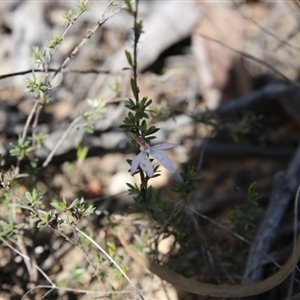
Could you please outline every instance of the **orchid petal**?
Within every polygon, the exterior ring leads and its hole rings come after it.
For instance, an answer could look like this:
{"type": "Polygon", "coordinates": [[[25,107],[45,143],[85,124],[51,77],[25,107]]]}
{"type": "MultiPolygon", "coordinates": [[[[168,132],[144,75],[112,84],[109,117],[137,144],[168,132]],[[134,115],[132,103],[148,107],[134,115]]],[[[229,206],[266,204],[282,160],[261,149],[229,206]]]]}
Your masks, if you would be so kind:
{"type": "Polygon", "coordinates": [[[158,145],[151,146],[151,151],[154,150],[162,150],[174,148],[177,145],[173,143],[162,143],[160,144],[156,144],[158,145]]]}
{"type": "MultiPolygon", "coordinates": [[[[155,147],[151,147],[150,151],[150,155],[152,156],[162,165],[168,170],[171,172],[175,172],[176,169],[169,157],[168,157],[166,153],[157,149],[152,149],[155,147]]],[[[162,145],[164,144],[159,144],[162,145]]]]}
{"type": "Polygon", "coordinates": [[[140,163],[142,157],[142,153],[144,152],[141,152],[137,155],[136,155],[132,161],[131,166],[131,175],[133,175],[137,169],[140,163]]]}
{"type": "Polygon", "coordinates": [[[153,167],[150,161],[148,155],[144,152],[139,153],[142,154],[141,157],[140,162],[140,166],[145,173],[146,173],[148,177],[152,177],[154,174],[153,167]]]}

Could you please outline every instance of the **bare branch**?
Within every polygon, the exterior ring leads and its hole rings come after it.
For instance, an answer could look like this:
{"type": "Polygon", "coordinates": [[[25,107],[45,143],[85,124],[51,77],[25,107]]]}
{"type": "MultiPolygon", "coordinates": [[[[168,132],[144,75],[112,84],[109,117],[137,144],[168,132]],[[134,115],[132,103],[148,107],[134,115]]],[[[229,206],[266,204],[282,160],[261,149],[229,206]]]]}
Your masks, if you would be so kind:
{"type": "MultiPolygon", "coordinates": [[[[90,74],[107,74],[116,75],[119,73],[113,73],[107,70],[87,69],[89,70],[80,70],[64,68],[60,70],[60,72],[65,73],[71,73],[90,74]]],[[[29,74],[33,72],[38,73],[44,73],[44,70],[40,69],[30,69],[32,70],[27,70],[13,73],[3,74],[5,75],[0,75],[0,80],[6,79],[7,78],[19,76],[29,74]]],[[[59,69],[50,68],[49,67],[48,72],[56,73],[54,72],[59,72],[59,69]]]]}
{"type": "Polygon", "coordinates": [[[288,169],[286,173],[282,172],[278,172],[275,176],[273,184],[273,188],[269,205],[259,231],[255,240],[252,245],[245,272],[243,282],[246,283],[258,282],[263,276],[263,271],[262,262],[265,257],[259,249],[268,254],[278,233],[281,222],[285,212],[295,194],[297,187],[295,184],[290,184],[290,181],[294,182],[298,180],[300,172],[300,146],[291,161],[288,169]]]}
{"type": "Polygon", "coordinates": [[[116,5],[112,2],[110,2],[107,7],[102,17],[97,23],[88,33],[79,44],[75,47],[71,53],[64,61],[59,68],[54,74],[51,80],[52,81],[55,77],[60,71],[60,70],[64,68],[68,63],[80,50],[90,39],[100,26],[101,26],[110,18],[121,11],[122,10],[126,8],[126,6],[125,5],[116,10],[110,14],[109,13],[110,10],[113,5],[116,5]]]}

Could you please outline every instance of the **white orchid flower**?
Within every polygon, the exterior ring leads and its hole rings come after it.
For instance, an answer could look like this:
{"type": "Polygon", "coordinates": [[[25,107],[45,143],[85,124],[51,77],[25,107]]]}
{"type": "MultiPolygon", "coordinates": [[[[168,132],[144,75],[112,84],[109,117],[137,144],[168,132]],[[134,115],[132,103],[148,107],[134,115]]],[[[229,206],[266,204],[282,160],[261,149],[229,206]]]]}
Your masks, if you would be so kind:
{"type": "Polygon", "coordinates": [[[171,172],[175,172],[175,167],[169,157],[162,150],[170,149],[176,146],[176,144],[170,143],[164,143],[155,145],[150,147],[143,139],[143,138],[139,136],[135,139],[140,146],[140,151],[141,151],[138,155],[133,158],[131,165],[131,172],[132,176],[140,165],[142,170],[146,173],[148,177],[152,177],[154,174],[154,170],[149,158],[149,154],[168,170],[171,172]]]}

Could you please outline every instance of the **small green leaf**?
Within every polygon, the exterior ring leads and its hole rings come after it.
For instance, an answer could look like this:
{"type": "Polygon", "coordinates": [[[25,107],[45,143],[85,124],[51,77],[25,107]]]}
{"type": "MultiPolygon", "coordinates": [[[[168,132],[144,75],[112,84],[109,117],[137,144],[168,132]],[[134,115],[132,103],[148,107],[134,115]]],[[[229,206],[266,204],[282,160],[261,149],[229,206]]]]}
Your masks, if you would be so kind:
{"type": "Polygon", "coordinates": [[[138,88],[135,80],[133,79],[135,78],[131,78],[131,88],[134,95],[137,100],[138,98],[139,88],[138,88]]]}
{"type": "Polygon", "coordinates": [[[129,214],[128,217],[132,219],[140,219],[146,216],[145,215],[144,213],[131,213],[133,214],[129,214]]]}
{"type": "Polygon", "coordinates": [[[130,13],[133,14],[133,8],[132,10],[131,0],[125,0],[125,3],[127,6],[126,10],[130,13]]]}
{"type": "Polygon", "coordinates": [[[95,133],[94,132],[94,128],[90,125],[87,125],[83,127],[83,129],[86,133],[91,134],[95,133]]]}
{"type": "Polygon", "coordinates": [[[30,202],[32,202],[32,200],[33,200],[30,192],[26,191],[25,195],[26,199],[30,202]]]}
{"type": "Polygon", "coordinates": [[[67,208],[65,203],[61,202],[53,202],[49,204],[51,205],[51,206],[55,208],[58,212],[64,212],[67,208]]]}
{"type": "Polygon", "coordinates": [[[131,53],[129,51],[125,50],[125,54],[128,62],[130,66],[133,66],[133,63],[131,53]]]}
{"type": "Polygon", "coordinates": [[[90,206],[88,206],[85,210],[83,215],[86,216],[87,216],[93,213],[95,209],[95,206],[94,208],[91,204],[90,206]]]}
{"type": "Polygon", "coordinates": [[[73,208],[78,204],[79,200],[77,197],[70,205],[68,208],[71,209],[73,208]]]}

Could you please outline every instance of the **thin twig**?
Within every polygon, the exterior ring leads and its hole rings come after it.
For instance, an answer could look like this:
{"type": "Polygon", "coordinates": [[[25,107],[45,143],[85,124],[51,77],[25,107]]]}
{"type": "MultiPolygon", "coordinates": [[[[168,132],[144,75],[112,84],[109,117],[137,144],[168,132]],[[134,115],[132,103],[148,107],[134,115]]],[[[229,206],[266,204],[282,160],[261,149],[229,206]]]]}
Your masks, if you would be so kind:
{"type": "MultiPolygon", "coordinates": [[[[201,217],[201,218],[206,220],[222,229],[238,239],[247,244],[250,246],[252,246],[252,242],[246,239],[242,236],[236,233],[229,229],[225,226],[207,216],[194,209],[190,207],[186,207],[185,209],[201,217]]],[[[255,249],[260,252],[263,256],[269,259],[276,267],[280,268],[282,266],[276,262],[271,256],[262,249],[258,248],[255,249]]]]}
{"type": "MultiPolygon", "coordinates": [[[[48,60],[43,63],[44,75],[44,81],[47,86],[51,89],[51,83],[49,80],[48,82],[50,64],[55,53],[60,45],[60,43],[55,45],[54,49],[51,49],[49,55],[47,59],[48,60]]],[[[62,35],[61,37],[63,40],[70,29],[81,15],[82,15],[85,10],[81,10],[83,11],[79,11],[79,13],[73,18],[72,22],[70,22],[65,30],[62,35]]],[[[85,6],[86,4],[87,6],[88,0],[86,0],[85,6]]],[[[53,78],[52,79],[53,81],[53,78]]]]}
{"type": "MultiPolygon", "coordinates": [[[[57,44],[50,52],[48,60],[46,64],[45,72],[46,76],[44,77],[48,78],[49,66],[55,53],[60,45],[61,44],[57,44]]],[[[63,38],[64,38],[70,29],[81,15],[82,15],[84,11],[81,11],[80,13],[73,18],[72,22],[70,22],[65,30],[61,36],[63,38]]],[[[86,1],[86,5],[88,4],[88,0],[86,1]]]]}
{"type": "Polygon", "coordinates": [[[80,115],[72,121],[72,122],[68,127],[59,140],[56,144],[55,146],[49,154],[45,161],[44,162],[42,166],[45,167],[48,165],[56,152],[68,135],[75,126],[78,123],[82,120],[83,116],[80,115]]]}
{"type": "MultiPolygon", "coordinates": [[[[297,191],[294,202],[294,224],[293,243],[293,247],[295,247],[296,248],[293,253],[294,253],[294,260],[296,260],[296,251],[298,251],[297,248],[297,243],[298,225],[298,214],[300,190],[300,186],[299,184],[297,191]]],[[[295,271],[296,269],[294,268],[290,276],[291,276],[289,287],[287,295],[289,297],[291,297],[293,292],[295,275],[295,271]]]]}
{"type": "Polygon", "coordinates": [[[219,284],[221,283],[220,279],[218,275],[218,272],[216,272],[215,262],[209,246],[208,245],[205,239],[203,231],[194,213],[190,213],[189,215],[191,215],[192,221],[196,236],[198,237],[197,242],[203,254],[205,262],[209,270],[209,272],[213,277],[215,282],[219,284]]]}
{"type": "MultiPolygon", "coordinates": [[[[4,238],[0,237],[0,240],[8,247],[13,251],[19,255],[25,260],[31,262],[30,258],[19,251],[7,242],[4,238]]],[[[33,263],[32,262],[32,266],[38,270],[42,275],[51,285],[51,287],[55,287],[55,285],[54,283],[47,275],[37,264],[33,263]]]]}
{"type": "MultiPolygon", "coordinates": [[[[32,125],[32,135],[35,135],[37,131],[38,122],[41,111],[43,107],[44,106],[39,103],[40,105],[39,104],[36,110],[34,121],[32,125]]],[[[36,144],[35,140],[32,140],[33,145],[33,149],[36,150],[36,144]]]]}
{"type": "Polygon", "coordinates": [[[126,279],[133,288],[137,293],[142,300],[146,300],[138,289],[130,279],[125,273],[122,269],[108,253],[99,245],[91,238],[77,227],[75,227],[76,232],[77,231],[91,242],[96,248],[100,250],[107,259],[115,266],[126,279]]]}
{"type": "MultiPolygon", "coordinates": [[[[196,168],[197,173],[200,173],[202,166],[204,155],[206,152],[207,146],[212,137],[214,133],[214,130],[211,130],[211,131],[207,137],[204,140],[200,148],[200,152],[197,165],[197,170],[196,168]]],[[[199,192],[198,190],[197,193],[199,192]]],[[[198,198],[197,196],[196,198],[198,198]]]]}
{"type": "Polygon", "coordinates": [[[17,236],[17,243],[20,250],[24,255],[22,256],[28,272],[30,281],[32,282],[36,282],[38,277],[37,270],[34,266],[34,261],[35,261],[34,257],[29,256],[28,252],[24,239],[24,232],[19,232],[17,236]],[[23,258],[28,256],[29,260],[23,258]]]}
{"type": "MultiPolygon", "coordinates": [[[[209,41],[214,42],[235,53],[240,55],[244,58],[248,59],[257,63],[263,66],[272,71],[286,81],[292,83],[293,81],[278,70],[270,64],[265,61],[254,56],[250,54],[236,49],[218,40],[205,35],[197,32],[195,34],[199,35],[200,36],[209,41]]],[[[300,84],[294,83],[299,86],[300,86],[300,84]]]]}
{"type": "MultiPolygon", "coordinates": [[[[90,74],[102,74],[119,75],[119,72],[112,72],[107,70],[89,69],[85,70],[81,70],[65,68],[58,70],[60,69],[53,68],[49,68],[48,71],[49,72],[53,73],[61,71],[59,72],[64,73],[71,73],[90,74]]],[[[19,76],[29,74],[33,72],[36,73],[44,73],[44,70],[40,69],[31,69],[29,70],[28,70],[0,75],[0,80],[6,79],[7,78],[19,76]]]]}
{"type": "Polygon", "coordinates": [[[97,23],[88,33],[82,40],[73,50],[71,53],[64,61],[58,69],[54,74],[51,80],[52,81],[61,70],[62,69],[67,65],[71,58],[73,58],[80,50],[90,39],[100,26],[102,26],[107,20],[126,8],[126,5],[120,7],[109,15],[110,8],[114,5],[116,5],[112,2],[110,2],[107,6],[102,16],[102,17],[97,23]]]}
{"type": "Polygon", "coordinates": [[[37,101],[35,101],[33,106],[27,119],[23,130],[22,136],[22,140],[25,140],[26,137],[28,132],[31,121],[33,118],[36,112],[39,105],[39,102],[37,101]]]}
{"type": "MultiPolygon", "coordinates": [[[[88,263],[93,269],[94,275],[95,273],[98,280],[101,278],[99,278],[99,274],[97,274],[97,268],[93,263],[87,251],[83,246],[81,243],[77,243],[77,248],[78,246],[83,253],[88,263]]],[[[74,236],[76,237],[77,241],[80,241],[80,239],[76,230],[74,227],[72,227],[74,236]]]]}
{"type": "Polygon", "coordinates": [[[138,4],[139,0],[136,0],[136,2],[135,9],[133,13],[134,21],[134,26],[133,28],[134,32],[134,36],[133,55],[133,76],[135,84],[136,93],[135,93],[136,103],[139,103],[139,92],[137,84],[137,46],[138,44],[136,28],[138,13],[138,4]]]}
{"type": "MultiPolygon", "coordinates": [[[[50,292],[52,292],[52,290],[56,290],[69,292],[87,294],[85,295],[90,295],[98,294],[99,296],[102,295],[115,295],[128,293],[128,294],[132,292],[131,290],[125,291],[127,290],[119,291],[100,291],[90,290],[78,289],[63,287],[54,286],[50,285],[39,285],[32,288],[24,294],[21,300],[24,300],[26,296],[34,290],[37,289],[50,289],[50,292]]],[[[44,295],[42,299],[45,298],[45,295],[44,295]]],[[[49,293],[48,291],[47,295],[49,293]]],[[[95,299],[94,296],[93,299],[95,299]]]]}
{"type": "MultiPolygon", "coordinates": [[[[28,116],[22,133],[22,137],[21,137],[23,141],[25,141],[29,128],[31,122],[36,112],[39,105],[39,102],[37,101],[36,100],[30,112],[29,116],[28,116]]],[[[20,159],[17,159],[17,164],[15,170],[15,175],[18,175],[20,171],[20,159]]]]}
{"type": "MultiPolygon", "coordinates": [[[[300,48],[296,46],[291,44],[285,40],[280,39],[277,35],[274,34],[270,31],[264,27],[262,26],[251,17],[250,16],[246,16],[243,12],[239,7],[238,2],[235,0],[234,1],[234,3],[235,7],[239,13],[244,19],[248,20],[254,24],[256,26],[263,32],[269,36],[275,39],[279,44],[275,50],[276,51],[283,45],[289,46],[291,48],[295,49],[299,51],[300,49],[300,48]]],[[[297,33],[299,32],[299,28],[297,28],[297,33]]]]}

